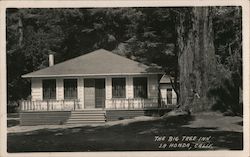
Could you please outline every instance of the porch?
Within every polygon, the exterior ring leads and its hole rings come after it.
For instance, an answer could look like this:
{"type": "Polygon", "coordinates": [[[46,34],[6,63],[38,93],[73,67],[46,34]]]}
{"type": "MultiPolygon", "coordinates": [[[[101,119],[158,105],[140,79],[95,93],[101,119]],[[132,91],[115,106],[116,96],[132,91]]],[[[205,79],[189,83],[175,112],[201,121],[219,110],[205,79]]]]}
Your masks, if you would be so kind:
{"type": "Polygon", "coordinates": [[[86,124],[103,123],[107,121],[119,120],[124,119],[133,118],[139,116],[160,116],[169,111],[176,105],[165,105],[163,100],[159,101],[157,98],[145,99],[116,99],[107,99],[102,107],[94,108],[83,108],[80,104],[78,99],[70,100],[51,100],[43,101],[39,100],[35,101],[27,100],[20,101],[20,115],[21,125],[46,125],[50,124],[54,125],[63,124],[86,124]]]}
{"type": "Polygon", "coordinates": [[[102,106],[93,106],[93,108],[89,108],[88,106],[84,108],[80,103],[80,99],[66,100],[34,100],[36,101],[28,100],[21,100],[19,104],[20,109],[21,113],[23,111],[66,111],[85,110],[94,110],[92,109],[101,110],[128,110],[149,109],[170,108],[176,105],[172,104],[165,104],[166,100],[164,99],[158,100],[158,98],[150,98],[146,99],[138,98],[128,98],[130,99],[122,98],[114,98],[112,99],[106,99],[102,106]]]}

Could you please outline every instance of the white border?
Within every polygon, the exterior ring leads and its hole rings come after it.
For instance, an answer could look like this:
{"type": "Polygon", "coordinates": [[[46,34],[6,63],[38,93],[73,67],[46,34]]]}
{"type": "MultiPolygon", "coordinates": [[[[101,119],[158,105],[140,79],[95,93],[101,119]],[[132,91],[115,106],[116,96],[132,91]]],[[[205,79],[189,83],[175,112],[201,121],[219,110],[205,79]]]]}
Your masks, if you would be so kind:
{"type": "Polygon", "coordinates": [[[118,1],[112,0],[114,1],[4,1],[0,2],[0,17],[1,21],[0,26],[1,27],[0,32],[1,36],[0,37],[0,64],[0,75],[0,90],[1,88],[0,97],[1,112],[0,135],[0,156],[26,156],[24,157],[34,156],[38,157],[43,156],[63,156],[68,157],[69,155],[84,156],[92,157],[93,156],[119,156],[123,157],[128,156],[138,156],[136,157],[147,156],[155,157],[164,156],[187,156],[185,157],[194,156],[194,157],[207,156],[219,157],[220,156],[245,157],[249,156],[249,87],[250,87],[249,80],[250,77],[249,72],[249,60],[250,62],[249,52],[249,1],[245,0],[213,0],[209,1],[205,0],[180,0],[176,1],[172,0],[158,0],[154,1],[150,0],[141,1],[141,0],[134,1],[128,0],[118,1]],[[6,98],[7,94],[6,85],[6,52],[5,50],[6,46],[5,35],[6,37],[5,24],[5,9],[10,7],[17,8],[47,8],[45,7],[54,8],[70,8],[77,7],[75,8],[84,7],[82,8],[91,7],[151,7],[159,7],[184,6],[242,6],[243,18],[243,87],[244,117],[243,123],[244,135],[244,150],[242,151],[173,151],[169,151],[161,152],[163,151],[135,152],[94,152],[72,153],[7,153],[7,143],[6,132],[7,128],[6,111],[6,98]]]}

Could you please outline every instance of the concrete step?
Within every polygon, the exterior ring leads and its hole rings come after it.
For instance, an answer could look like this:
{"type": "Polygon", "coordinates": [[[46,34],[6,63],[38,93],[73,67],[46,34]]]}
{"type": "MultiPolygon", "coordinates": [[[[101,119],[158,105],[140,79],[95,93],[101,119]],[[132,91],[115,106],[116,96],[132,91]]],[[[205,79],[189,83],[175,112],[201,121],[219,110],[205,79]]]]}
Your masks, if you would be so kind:
{"type": "Polygon", "coordinates": [[[73,111],[72,110],[71,115],[66,124],[90,124],[105,123],[106,117],[105,119],[106,111],[102,110],[83,110],[81,111],[73,111]]]}
{"type": "Polygon", "coordinates": [[[70,122],[66,123],[66,125],[75,124],[103,124],[106,122],[104,121],[85,121],[81,122],[82,121],[78,122],[70,122]]]}
{"type": "Polygon", "coordinates": [[[96,118],[92,118],[86,117],[88,118],[83,117],[85,118],[71,118],[67,121],[71,121],[84,120],[92,120],[90,121],[99,120],[105,120],[105,118],[104,117],[96,118]]]}
{"type": "Polygon", "coordinates": [[[84,110],[80,111],[72,111],[72,113],[106,113],[106,111],[104,110],[84,110]]]}
{"type": "Polygon", "coordinates": [[[75,117],[73,116],[77,117],[86,116],[92,117],[99,116],[105,116],[105,114],[72,114],[71,117],[75,117]]]}
{"type": "Polygon", "coordinates": [[[92,119],[84,119],[86,120],[82,119],[79,119],[75,120],[71,120],[67,121],[67,123],[71,123],[84,122],[96,122],[94,123],[99,122],[105,122],[105,120],[103,119],[97,119],[99,120],[95,119],[94,120],[92,119]]]}

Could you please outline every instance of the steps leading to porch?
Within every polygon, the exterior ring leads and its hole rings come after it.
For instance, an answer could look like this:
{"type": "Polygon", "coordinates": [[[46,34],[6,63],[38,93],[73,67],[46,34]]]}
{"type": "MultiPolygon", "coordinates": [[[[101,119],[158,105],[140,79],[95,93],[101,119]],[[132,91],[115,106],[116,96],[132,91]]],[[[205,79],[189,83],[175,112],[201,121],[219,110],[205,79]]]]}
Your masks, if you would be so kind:
{"type": "Polygon", "coordinates": [[[100,110],[84,110],[80,111],[73,111],[72,110],[71,115],[66,124],[97,124],[104,123],[106,119],[106,117],[105,119],[106,111],[100,110]]]}

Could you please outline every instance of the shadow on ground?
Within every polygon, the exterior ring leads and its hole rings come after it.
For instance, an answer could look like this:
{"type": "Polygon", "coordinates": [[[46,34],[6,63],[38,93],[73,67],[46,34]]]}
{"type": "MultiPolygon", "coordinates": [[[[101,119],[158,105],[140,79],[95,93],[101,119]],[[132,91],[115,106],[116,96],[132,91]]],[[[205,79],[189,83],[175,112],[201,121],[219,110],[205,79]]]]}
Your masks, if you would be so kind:
{"type": "Polygon", "coordinates": [[[8,152],[62,152],[60,151],[71,152],[96,151],[110,151],[149,150],[219,150],[223,149],[230,150],[242,150],[243,146],[242,142],[243,140],[243,134],[239,132],[225,131],[220,131],[213,127],[208,128],[204,127],[200,128],[190,128],[185,126],[195,119],[191,116],[179,116],[177,117],[170,117],[166,119],[160,119],[148,121],[143,121],[131,123],[124,125],[122,124],[110,126],[96,126],[98,127],[87,126],[63,129],[45,129],[22,133],[14,133],[8,134],[8,152]],[[184,143],[190,143],[190,147],[169,147],[170,143],[177,145],[184,142],[180,140],[176,142],[168,142],[167,140],[170,136],[179,137],[188,136],[207,137],[211,136],[210,140],[205,142],[189,141],[184,143]],[[155,136],[166,136],[165,141],[155,141],[155,136]],[[200,147],[207,144],[212,144],[211,148],[200,147]],[[199,147],[194,147],[196,143],[200,144],[199,147]],[[166,147],[161,147],[164,143],[166,147]]]}
{"type": "Polygon", "coordinates": [[[7,127],[11,127],[19,125],[19,120],[7,120],[7,127]]]}

